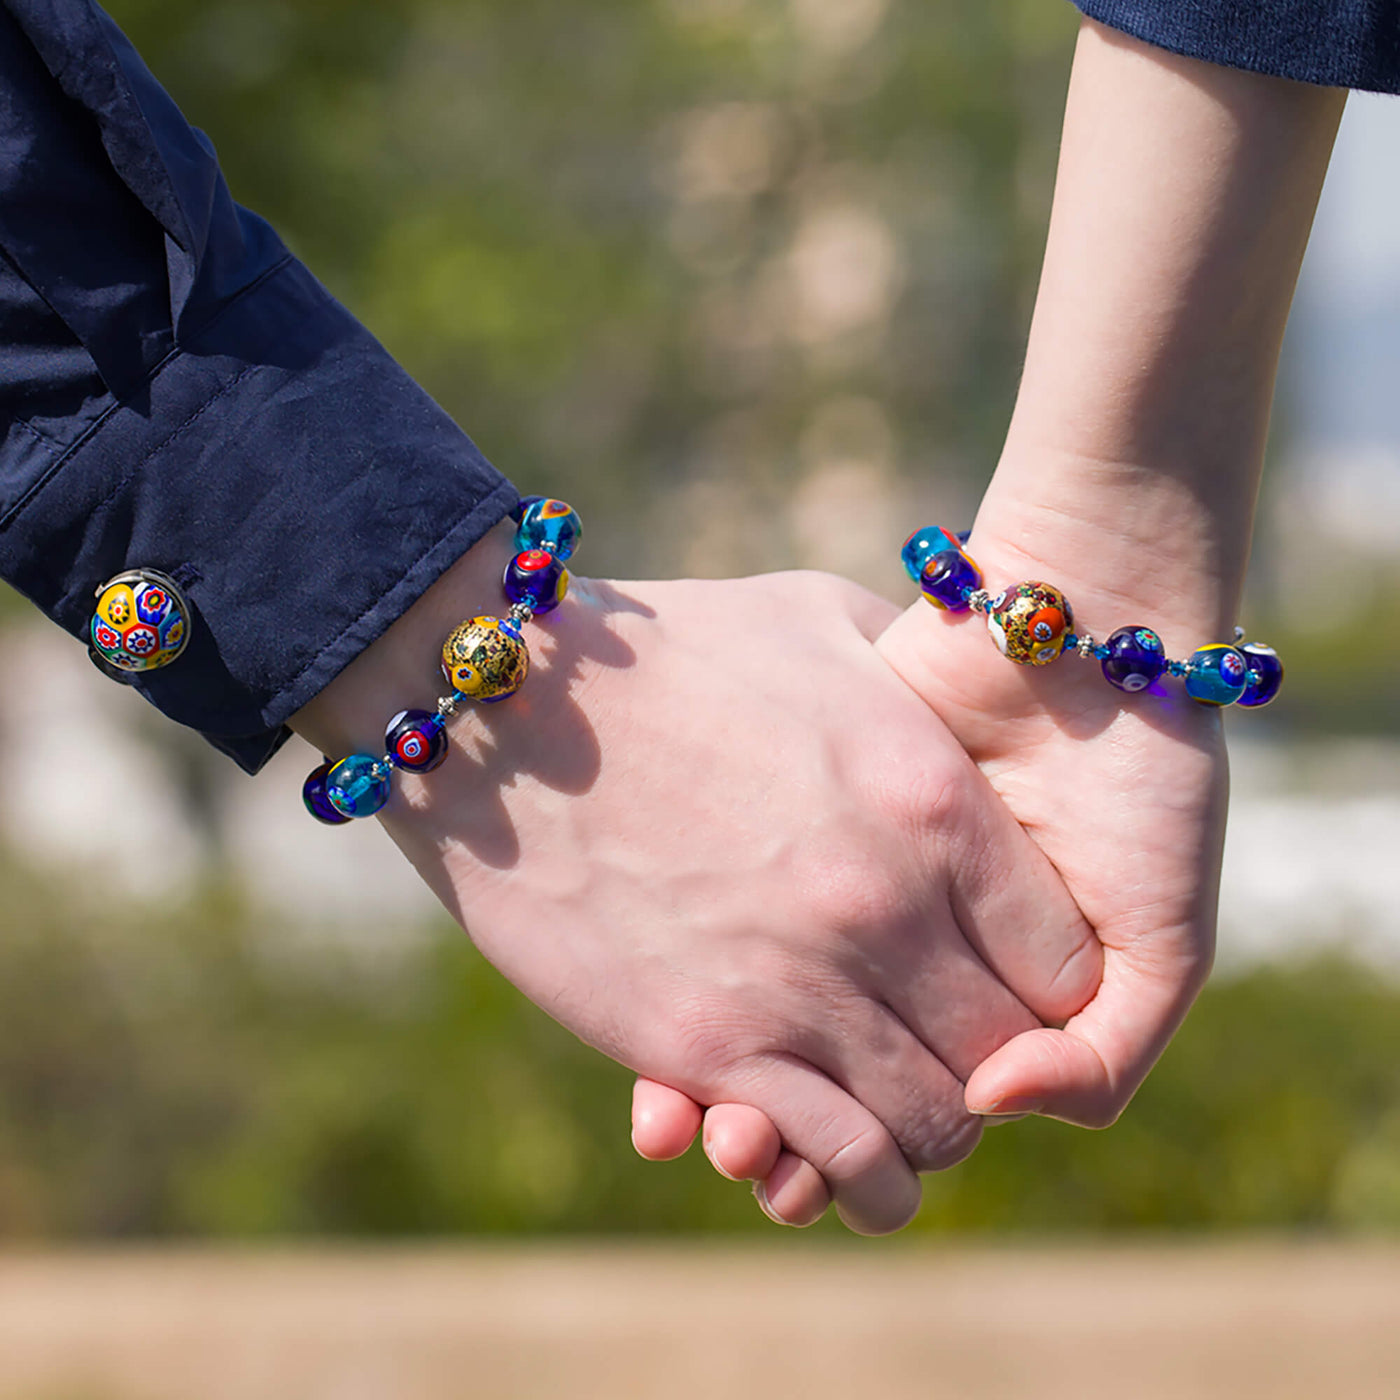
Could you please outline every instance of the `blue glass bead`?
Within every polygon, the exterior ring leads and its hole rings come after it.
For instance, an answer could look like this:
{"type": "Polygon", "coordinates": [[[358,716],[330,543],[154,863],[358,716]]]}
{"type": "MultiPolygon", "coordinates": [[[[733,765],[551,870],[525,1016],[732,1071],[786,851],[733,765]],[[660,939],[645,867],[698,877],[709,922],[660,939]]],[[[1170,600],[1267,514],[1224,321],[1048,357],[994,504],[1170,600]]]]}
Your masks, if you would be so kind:
{"type": "Polygon", "coordinates": [[[1239,648],[1245,657],[1249,671],[1257,678],[1247,681],[1244,692],[1236,703],[1242,707],[1251,708],[1263,706],[1272,701],[1278,693],[1284,677],[1284,669],[1274,649],[1264,644],[1250,643],[1239,648]]]}
{"type": "Polygon", "coordinates": [[[304,783],[302,793],[304,803],[311,816],[324,824],[334,826],[348,823],[349,818],[341,814],[331,803],[326,790],[326,778],[334,764],[334,760],[326,760],[308,776],[304,783]]]}
{"type": "Polygon", "coordinates": [[[503,589],[510,602],[527,604],[537,616],[546,614],[557,607],[567,592],[569,577],[567,568],[557,555],[544,550],[532,549],[517,553],[507,565],[503,579],[503,589]]]}
{"type": "Polygon", "coordinates": [[[383,770],[381,760],[373,755],[357,754],[344,759],[333,765],[325,780],[326,794],[332,806],[346,818],[362,818],[372,816],[384,806],[389,797],[390,785],[388,775],[383,770]]]}
{"type": "Polygon", "coordinates": [[[1188,694],[1200,703],[1215,706],[1234,704],[1245,690],[1248,667],[1244,655],[1237,647],[1227,644],[1213,644],[1197,649],[1187,660],[1187,668],[1184,683],[1188,694]]]}
{"type": "Polygon", "coordinates": [[[441,718],[436,714],[416,709],[398,712],[390,721],[385,731],[385,750],[390,761],[396,768],[415,773],[426,773],[438,767],[447,757],[449,746],[441,718]]]}
{"type": "Polygon", "coordinates": [[[567,560],[575,550],[581,538],[582,526],[579,516],[567,503],[551,498],[539,498],[531,501],[523,511],[515,538],[516,553],[532,550],[543,550],[554,554],[561,560],[567,560]]]}
{"type": "Polygon", "coordinates": [[[1159,678],[1168,664],[1162,641],[1156,633],[1144,627],[1129,626],[1120,628],[1111,634],[1104,645],[1105,651],[1101,664],[1104,677],[1114,686],[1126,692],[1136,692],[1147,688],[1159,678]]]}
{"type": "Polygon", "coordinates": [[[934,554],[944,551],[960,549],[960,541],[949,532],[939,527],[927,526],[914,531],[905,542],[901,549],[901,559],[910,578],[917,584],[921,584],[924,568],[934,554]]]}
{"type": "Polygon", "coordinates": [[[925,598],[936,607],[951,612],[967,612],[969,605],[964,594],[980,587],[982,582],[981,574],[974,563],[959,548],[939,550],[929,558],[919,579],[920,587],[925,598]]]}

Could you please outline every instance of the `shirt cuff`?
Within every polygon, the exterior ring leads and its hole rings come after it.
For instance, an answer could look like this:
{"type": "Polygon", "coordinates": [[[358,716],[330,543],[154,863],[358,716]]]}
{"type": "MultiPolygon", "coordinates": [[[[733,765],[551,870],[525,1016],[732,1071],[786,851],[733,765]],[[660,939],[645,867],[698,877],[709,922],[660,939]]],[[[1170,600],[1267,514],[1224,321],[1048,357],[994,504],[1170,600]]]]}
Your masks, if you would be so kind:
{"type": "Polygon", "coordinates": [[[1400,90],[1400,9],[1389,0],[1344,0],[1324,5],[1315,0],[1074,0],[1078,8],[1090,18],[1169,51],[1221,65],[1315,84],[1394,93],[1400,90]]]}
{"type": "Polygon", "coordinates": [[[134,684],[162,713],[197,730],[249,772],[257,771],[289,735],[284,723],[413,603],[440,574],[515,506],[517,494],[454,423],[298,261],[281,261],[155,367],[138,392],[107,408],[76,443],[56,455],[0,521],[12,581],[72,634],[86,640],[97,586],[125,568],[149,567],[173,576],[192,606],[190,641],[169,666],[139,676],[134,684]]]}

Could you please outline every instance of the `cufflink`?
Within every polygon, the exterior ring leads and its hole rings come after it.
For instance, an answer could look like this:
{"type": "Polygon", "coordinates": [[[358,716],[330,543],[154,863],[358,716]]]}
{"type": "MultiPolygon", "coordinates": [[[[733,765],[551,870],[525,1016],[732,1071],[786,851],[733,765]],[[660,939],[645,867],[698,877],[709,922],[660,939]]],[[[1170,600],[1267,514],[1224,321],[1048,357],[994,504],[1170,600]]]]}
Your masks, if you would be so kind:
{"type": "Polygon", "coordinates": [[[110,678],[129,684],[139,674],[164,667],[179,656],[188,641],[191,608],[178,586],[167,575],[151,569],[140,568],[121,572],[96,589],[97,604],[89,628],[89,656],[98,669],[110,678]]]}

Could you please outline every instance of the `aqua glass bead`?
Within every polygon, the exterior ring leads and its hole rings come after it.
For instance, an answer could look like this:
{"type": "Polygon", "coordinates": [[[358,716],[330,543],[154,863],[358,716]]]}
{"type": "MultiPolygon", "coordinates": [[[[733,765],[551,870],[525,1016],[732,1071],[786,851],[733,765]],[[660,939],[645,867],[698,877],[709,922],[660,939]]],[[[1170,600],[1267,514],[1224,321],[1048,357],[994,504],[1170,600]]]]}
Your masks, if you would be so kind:
{"type": "Polygon", "coordinates": [[[968,610],[967,593],[981,587],[982,577],[975,564],[958,548],[939,550],[929,558],[919,579],[921,591],[927,600],[937,608],[955,613],[968,610]]]}
{"type": "Polygon", "coordinates": [[[1243,693],[1237,702],[1241,707],[1254,708],[1268,704],[1277,696],[1284,677],[1284,668],[1274,649],[1266,645],[1258,643],[1249,643],[1239,648],[1245,657],[1250,674],[1243,693]]]}
{"type": "Polygon", "coordinates": [[[569,580],[568,570],[557,555],[544,550],[530,549],[516,554],[507,565],[503,578],[503,589],[510,603],[528,605],[536,615],[546,614],[554,610],[562,601],[567,591],[569,580]]]}
{"type": "Polygon", "coordinates": [[[574,552],[581,538],[582,526],[579,516],[567,503],[552,498],[537,498],[531,500],[522,513],[515,537],[515,553],[533,550],[543,550],[553,554],[561,560],[567,560],[574,552]]]}
{"type": "Polygon", "coordinates": [[[326,825],[336,826],[348,823],[349,818],[341,814],[331,803],[326,791],[326,778],[334,764],[334,760],[327,760],[309,774],[304,783],[302,793],[304,803],[311,816],[326,825]]]}
{"type": "Polygon", "coordinates": [[[1229,644],[1213,644],[1198,649],[1187,659],[1184,683],[1188,694],[1200,703],[1213,706],[1225,706],[1235,703],[1245,691],[1248,667],[1244,656],[1238,648],[1229,644]]]}
{"type": "Polygon", "coordinates": [[[326,794],[332,806],[346,818],[362,818],[372,816],[386,804],[390,791],[389,778],[381,759],[373,755],[357,754],[344,759],[333,765],[325,780],[326,794]]]}
{"type": "Polygon", "coordinates": [[[901,547],[901,559],[908,575],[917,584],[921,584],[925,567],[931,558],[939,552],[960,550],[959,541],[952,533],[939,527],[927,526],[914,531],[901,547]]]}
{"type": "Polygon", "coordinates": [[[385,751],[390,761],[396,768],[415,773],[426,773],[438,767],[447,757],[449,745],[440,715],[421,710],[410,709],[398,713],[390,720],[385,733],[385,751]]]}
{"type": "Polygon", "coordinates": [[[1145,689],[1156,681],[1167,667],[1167,659],[1162,641],[1156,633],[1146,627],[1126,626],[1113,632],[1104,644],[1107,653],[1100,662],[1104,676],[1112,685],[1126,692],[1135,692],[1145,689]]]}

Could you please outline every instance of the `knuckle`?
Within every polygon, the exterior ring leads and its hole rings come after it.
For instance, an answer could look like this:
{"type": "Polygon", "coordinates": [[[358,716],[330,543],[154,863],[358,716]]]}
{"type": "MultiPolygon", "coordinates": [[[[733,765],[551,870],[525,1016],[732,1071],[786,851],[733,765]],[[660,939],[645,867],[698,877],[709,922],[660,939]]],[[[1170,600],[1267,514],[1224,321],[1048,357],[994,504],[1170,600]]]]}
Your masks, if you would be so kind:
{"type": "Polygon", "coordinates": [[[902,923],[909,912],[909,898],[888,862],[871,852],[844,851],[824,861],[811,872],[807,884],[810,911],[818,926],[849,932],[875,930],[902,923]]]}
{"type": "Polygon", "coordinates": [[[725,1074],[750,1053],[750,1037],[742,1016],[736,1016],[734,1008],[714,999],[704,998],[691,1001],[676,1011],[666,1032],[667,1052],[664,1057],[669,1063],[683,1070],[689,1079],[711,1083],[725,1074]]]}
{"type": "Polygon", "coordinates": [[[915,1170],[922,1172],[940,1172],[957,1165],[969,1157],[981,1141],[983,1125],[980,1119],[961,1110],[949,1110],[926,1123],[916,1142],[901,1145],[915,1170]]]}

